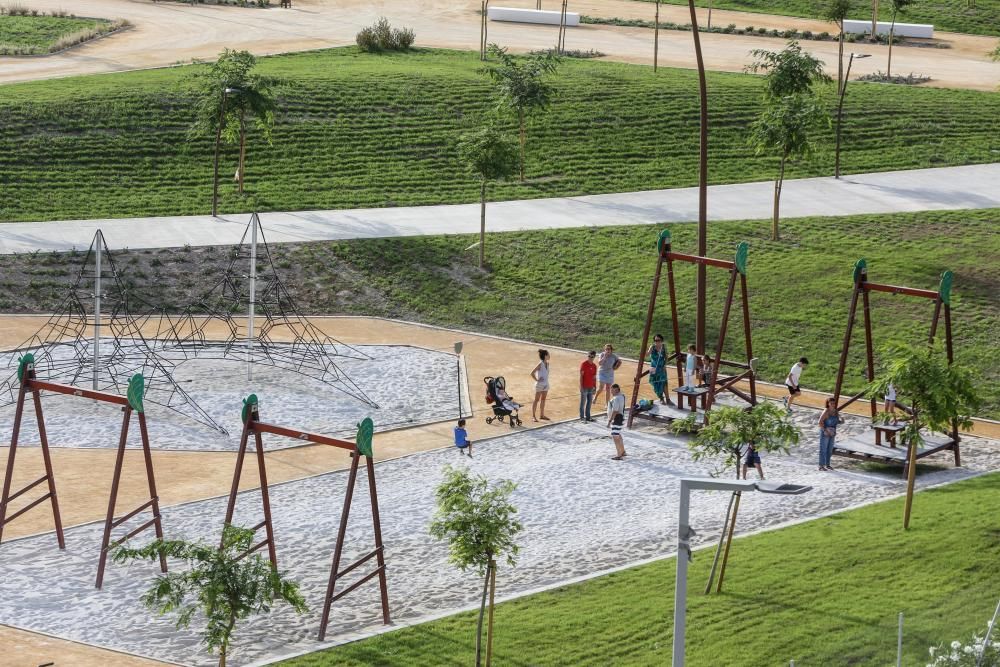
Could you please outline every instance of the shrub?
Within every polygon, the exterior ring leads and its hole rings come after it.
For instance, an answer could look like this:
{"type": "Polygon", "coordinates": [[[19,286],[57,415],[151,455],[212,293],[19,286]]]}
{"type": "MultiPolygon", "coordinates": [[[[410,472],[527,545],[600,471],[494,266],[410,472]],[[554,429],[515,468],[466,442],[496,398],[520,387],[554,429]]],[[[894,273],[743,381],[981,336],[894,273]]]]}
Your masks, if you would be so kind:
{"type": "Polygon", "coordinates": [[[823,40],[827,40],[831,37],[829,32],[824,31],[818,34],[817,39],[823,40]]]}
{"type": "Polygon", "coordinates": [[[802,39],[810,40],[813,39],[813,35],[812,31],[808,30],[804,30],[801,34],[802,39]]]}
{"type": "Polygon", "coordinates": [[[415,34],[413,30],[408,28],[396,29],[392,28],[388,20],[382,17],[374,25],[363,28],[356,36],[356,42],[359,49],[365,52],[378,53],[385,51],[404,51],[411,48],[415,40],[415,34]]]}
{"type": "Polygon", "coordinates": [[[751,34],[755,32],[755,27],[753,26],[748,26],[744,29],[747,34],[751,34]]]}
{"type": "Polygon", "coordinates": [[[723,30],[724,33],[729,34],[733,33],[734,32],[736,28],[736,24],[728,24],[723,30]]]}
{"type": "Polygon", "coordinates": [[[757,29],[757,33],[761,35],[765,35],[768,31],[766,27],[761,27],[757,29]]]}

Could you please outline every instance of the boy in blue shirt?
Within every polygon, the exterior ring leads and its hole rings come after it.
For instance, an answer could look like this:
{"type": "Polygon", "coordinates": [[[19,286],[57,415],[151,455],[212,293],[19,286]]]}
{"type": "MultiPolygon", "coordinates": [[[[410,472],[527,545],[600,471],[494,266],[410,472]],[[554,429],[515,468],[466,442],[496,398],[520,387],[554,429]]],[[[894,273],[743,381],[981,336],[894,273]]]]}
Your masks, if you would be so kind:
{"type": "Polygon", "coordinates": [[[472,442],[467,439],[467,433],[465,429],[466,421],[465,419],[460,419],[454,429],[454,442],[460,453],[466,453],[471,459],[472,455],[472,442]]]}

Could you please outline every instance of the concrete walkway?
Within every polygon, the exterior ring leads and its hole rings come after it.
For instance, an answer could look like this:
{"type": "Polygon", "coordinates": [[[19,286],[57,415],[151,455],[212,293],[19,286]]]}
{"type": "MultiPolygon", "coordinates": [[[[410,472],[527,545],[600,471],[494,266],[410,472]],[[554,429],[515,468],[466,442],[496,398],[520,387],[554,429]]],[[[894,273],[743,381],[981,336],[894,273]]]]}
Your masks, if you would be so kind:
{"type": "MultiPolygon", "coordinates": [[[[1000,208],[1000,163],[982,165],[851,175],[838,180],[828,177],[786,181],[782,197],[782,216],[786,218],[809,216],[833,216],[930,210],[1000,208]]],[[[250,217],[244,213],[219,217],[189,216],[0,224],[0,254],[88,248],[96,230],[101,228],[111,249],[225,245],[238,243],[250,217]]],[[[697,217],[697,187],[627,193],[499,202],[488,205],[487,229],[491,232],[695,221],[697,217]]],[[[435,206],[267,213],[261,215],[268,242],[290,242],[429,235],[478,233],[479,204],[435,206]]],[[[711,220],[764,219],[771,217],[773,183],[769,181],[711,187],[709,193],[709,216],[711,220]]]]}

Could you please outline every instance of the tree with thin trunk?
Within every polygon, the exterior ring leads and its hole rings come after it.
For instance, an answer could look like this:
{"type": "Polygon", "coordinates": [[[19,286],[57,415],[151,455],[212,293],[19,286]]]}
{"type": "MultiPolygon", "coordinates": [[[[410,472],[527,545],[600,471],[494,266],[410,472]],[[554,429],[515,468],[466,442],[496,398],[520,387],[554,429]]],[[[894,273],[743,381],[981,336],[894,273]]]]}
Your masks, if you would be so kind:
{"type": "MultiPolygon", "coordinates": [[[[674,423],[674,431],[696,433],[688,444],[695,462],[705,459],[719,461],[714,474],[722,475],[731,467],[735,469],[736,479],[740,479],[740,466],[752,446],[757,453],[788,453],[790,447],[798,443],[800,438],[800,431],[790,420],[788,413],[774,403],[765,401],[747,409],[731,406],[723,406],[712,410],[708,424],[699,424],[695,415],[674,423]]],[[[724,551],[725,555],[719,577],[717,592],[721,592],[725,568],[735,528],[741,495],[738,491],[731,496],[705,594],[710,593],[720,556],[724,551]]]]}
{"type": "Polygon", "coordinates": [[[218,157],[221,142],[239,144],[239,157],[236,175],[239,195],[244,193],[246,162],[246,140],[249,121],[260,131],[264,139],[270,144],[277,106],[275,89],[279,82],[273,78],[263,76],[254,71],[257,60],[250,52],[225,49],[208,69],[195,75],[195,85],[197,97],[195,122],[192,130],[197,133],[215,132],[215,158],[213,192],[213,216],[215,212],[218,183],[218,157]]]}
{"type": "Polygon", "coordinates": [[[890,79],[891,75],[892,55],[894,36],[894,30],[897,16],[900,12],[904,12],[907,7],[913,4],[914,0],[890,0],[892,11],[890,28],[888,36],[888,58],[887,63],[886,78],[890,79]]]}
{"type": "MultiPolygon", "coordinates": [[[[887,394],[890,383],[894,388],[902,406],[904,401],[908,406],[904,430],[899,433],[900,441],[908,450],[907,489],[903,523],[905,530],[909,528],[915,481],[917,449],[924,443],[923,429],[957,435],[958,429],[972,426],[971,417],[982,404],[973,382],[973,376],[970,370],[948,361],[947,355],[939,344],[915,346],[894,342],[886,346],[880,355],[883,360],[878,376],[866,389],[868,395],[879,399],[887,394]]],[[[876,415],[876,421],[884,423],[894,417],[886,412],[876,415]]]]}
{"type": "Polygon", "coordinates": [[[658,42],[660,23],[660,10],[661,0],[655,0],[654,34],[654,74],[658,68],[658,42]]]}
{"type": "Polygon", "coordinates": [[[468,168],[480,181],[481,207],[481,219],[479,249],[479,269],[484,268],[485,256],[485,242],[487,186],[490,181],[510,179],[517,171],[518,150],[514,141],[492,122],[479,130],[464,134],[460,137],[458,145],[460,158],[468,168]]]}
{"type": "Polygon", "coordinates": [[[534,55],[523,58],[516,58],[508,53],[506,48],[502,48],[495,44],[490,44],[489,53],[497,58],[498,64],[484,67],[483,72],[488,75],[494,84],[494,98],[498,110],[508,110],[516,116],[519,128],[519,142],[520,146],[519,167],[520,180],[525,181],[525,154],[527,133],[526,126],[527,117],[537,112],[547,110],[556,93],[555,88],[551,82],[546,79],[546,75],[555,73],[561,60],[555,53],[549,51],[542,55],[534,55]]]}
{"type": "Polygon", "coordinates": [[[838,73],[837,77],[838,87],[838,94],[842,91],[844,83],[844,75],[843,71],[844,63],[844,44],[845,40],[844,21],[847,19],[852,8],[851,0],[829,0],[828,4],[824,7],[823,18],[827,21],[835,23],[838,28],[838,73]]]}
{"type": "Polygon", "coordinates": [[[491,486],[484,476],[472,476],[467,470],[445,466],[443,480],[436,490],[437,511],[430,526],[431,535],[440,540],[447,540],[449,544],[449,561],[463,571],[474,569],[484,580],[476,637],[476,667],[482,664],[482,633],[488,598],[489,608],[487,635],[486,666],[491,664],[493,614],[497,561],[504,559],[509,566],[514,566],[519,549],[516,539],[523,527],[516,517],[517,509],[509,500],[517,485],[508,480],[501,480],[491,486]]]}
{"type": "Polygon", "coordinates": [[[177,628],[188,627],[196,612],[204,620],[205,628],[202,632],[202,642],[210,654],[219,650],[219,667],[225,667],[236,623],[250,616],[268,612],[276,601],[288,603],[298,613],[306,612],[307,607],[296,583],[288,579],[258,554],[246,555],[254,543],[255,531],[230,525],[225,525],[221,547],[174,540],[157,540],[137,550],[124,545],[114,548],[112,555],[113,562],[120,563],[138,559],[156,561],[162,556],[186,561],[188,568],[158,575],[151,589],[141,598],[144,605],[160,614],[176,613],[177,628]]]}
{"type": "Polygon", "coordinates": [[[750,126],[748,143],[757,155],[770,154],[780,159],[774,187],[771,240],[779,241],[780,200],[786,166],[789,160],[805,157],[812,152],[811,131],[828,118],[814,91],[814,84],[829,81],[822,68],[823,63],[811,55],[803,51],[794,39],[780,52],[757,50],[750,52],[757,60],[745,69],[750,72],[764,72],[764,107],[750,126]]]}

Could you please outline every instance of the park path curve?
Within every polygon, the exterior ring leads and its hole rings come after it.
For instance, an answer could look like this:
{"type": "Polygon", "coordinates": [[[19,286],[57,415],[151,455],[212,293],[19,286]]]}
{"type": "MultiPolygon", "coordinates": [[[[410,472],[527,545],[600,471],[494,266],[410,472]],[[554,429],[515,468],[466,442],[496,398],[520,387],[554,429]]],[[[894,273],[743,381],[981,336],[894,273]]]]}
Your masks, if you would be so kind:
{"type": "MultiPolygon", "coordinates": [[[[788,180],[783,187],[781,212],[783,217],[836,216],[932,210],[1000,208],[1000,163],[851,175],[838,180],[828,177],[788,180]]],[[[95,230],[102,229],[110,249],[232,245],[239,242],[249,219],[247,214],[228,214],[214,218],[210,215],[11,223],[0,224],[0,254],[89,248],[95,230]]],[[[636,192],[496,202],[488,205],[487,228],[491,232],[664,223],[684,223],[698,220],[697,187],[636,192]]],[[[268,242],[294,242],[452,234],[471,234],[479,232],[479,204],[471,204],[267,213],[261,215],[268,242]]],[[[707,209],[711,220],[765,219],[771,216],[773,181],[710,186],[707,209]]]]}
{"type": "MultiPolygon", "coordinates": [[[[246,49],[265,55],[354,44],[356,32],[381,16],[415,29],[418,46],[463,49],[477,49],[480,0],[293,0],[293,9],[256,9],[146,0],[72,0],[72,9],[77,15],[128,19],[134,27],[121,33],[52,56],[24,58],[0,57],[0,83],[168,66],[196,59],[214,59],[223,47],[246,49]]],[[[1000,83],[1000,63],[991,62],[986,53],[995,48],[996,38],[938,32],[935,40],[948,48],[896,48],[893,53],[896,72],[931,75],[930,86],[995,90],[1000,83]]],[[[599,25],[582,25],[568,31],[566,48],[604,52],[609,60],[652,64],[652,29],[599,25]]],[[[708,69],[741,73],[753,49],[781,49],[784,39],[725,34],[703,34],[702,39],[708,69]]],[[[552,47],[555,41],[555,26],[490,22],[490,39],[517,52],[552,47]]],[[[835,32],[829,23],[799,18],[717,10],[713,12],[714,24],[835,32]]],[[[626,0],[570,0],[570,10],[598,17],[653,18],[654,4],[626,0]]],[[[690,68],[695,66],[690,32],[665,31],[660,36],[659,63],[664,66],[690,68]]],[[[855,63],[853,70],[857,77],[885,68],[887,47],[858,43],[850,49],[875,56],[855,63]]],[[[838,47],[834,41],[803,41],[802,46],[835,70],[838,47]]],[[[688,24],[687,7],[667,5],[661,8],[661,20],[688,24]]],[[[30,7],[45,11],[66,9],[66,0],[31,0],[30,7]]],[[[502,0],[505,6],[535,7],[535,0],[502,0]]],[[[700,22],[706,23],[707,10],[700,9],[700,22]]],[[[555,0],[543,0],[545,8],[555,7],[555,0]]]]}

